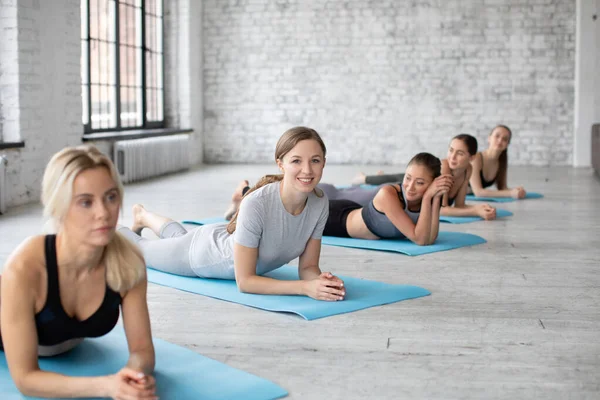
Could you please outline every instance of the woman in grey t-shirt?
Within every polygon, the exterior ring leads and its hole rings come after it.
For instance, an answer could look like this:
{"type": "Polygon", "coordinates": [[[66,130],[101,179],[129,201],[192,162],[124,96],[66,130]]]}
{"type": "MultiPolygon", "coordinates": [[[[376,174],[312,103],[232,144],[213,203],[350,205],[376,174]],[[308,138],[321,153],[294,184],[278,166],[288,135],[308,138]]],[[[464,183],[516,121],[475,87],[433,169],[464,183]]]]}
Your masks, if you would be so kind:
{"type": "Polygon", "coordinates": [[[123,227],[118,230],[138,244],[143,252],[148,266],[166,272],[182,275],[236,280],[239,290],[243,292],[266,294],[293,294],[306,295],[316,299],[332,301],[344,300],[345,290],[342,280],[327,272],[321,272],[319,265],[321,238],[328,216],[328,198],[316,186],[320,181],[325,163],[326,147],[317,132],[306,127],[296,127],[285,132],[276,145],[275,159],[283,175],[266,176],[244,195],[238,211],[228,225],[220,224],[203,226],[189,232],[179,223],[146,210],[140,205],[134,205],[134,224],[131,230],[123,227]],[[266,273],[282,266],[299,256],[299,281],[284,281],[262,276],[266,273]],[[162,240],[148,240],[140,236],[142,228],[151,228],[162,240]]]}

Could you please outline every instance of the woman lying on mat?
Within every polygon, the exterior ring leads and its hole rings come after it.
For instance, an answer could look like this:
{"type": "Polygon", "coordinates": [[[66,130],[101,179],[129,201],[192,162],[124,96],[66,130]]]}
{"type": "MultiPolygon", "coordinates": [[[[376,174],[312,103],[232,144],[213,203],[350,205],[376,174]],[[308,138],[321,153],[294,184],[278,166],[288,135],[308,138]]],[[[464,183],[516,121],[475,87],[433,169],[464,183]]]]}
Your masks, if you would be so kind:
{"type": "MultiPolygon", "coordinates": [[[[507,188],[507,150],[512,134],[509,128],[504,125],[498,125],[491,132],[488,138],[489,148],[476,154],[471,159],[472,170],[470,175],[468,192],[480,197],[511,197],[517,199],[525,198],[526,192],[522,186],[511,189],[507,188]],[[486,189],[496,183],[498,190],[486,189]]],[[[351,182],[355,185],[365,184],[376,185],[394,182],[402,182],[404,174],[385,174],[381,172],[377,174],[368,176],[360,172],[351,182]]],[[[479,216],[485,219],[495,219],[495,209],[488,205],[479,205],[477,214],[467,213],[447,214],[442,211],[442,215],[455,216],[479,216]]],[[[452,157],[449,149],[448,158],[452,157]]]]}
{"type": "MultiPolygon", "coordinates": [[[[466,195],[469,191],[469,181],[472,175],[473,168],[471,163],[477,156],[477,139],[469,134],[460,134],[453,138],[448,149],[447,158],[442,160],[442,174],[452,174],[454,179],[451,187],[442,200],[442,208],[439,213],[444,216],[477,216],[487,220],[496,219],[496,208],[488,204],[467,205],[465,201],[466,195]]],[[[381,186],[365,189],[360,186],[354,186],[350,188],[336,189],[333,185],[325,184],[318,185],[327,195],[331,199],[343,198],[355,201],[362,205],[366,205],[365,199],[371,198],[381,186]]],[[[402,174],[363,176],[363,182],[401,182],[404,178],[403,172],[402,174]]]]}
{"type": "Polygon", "coordinates": [[[438,158],[428,153],[419,153],[410,160],[402,184],[391,184],[380,187],[371,201],[365,206],[350,200],[329,200],[329,215],[324,232],[326,236],[348,237],[364,239],[402,239],[406,238],[419,245],[428,245],[434,243],[438,234],[440,209],[442,196],[448,193],[452,185],[453,179],[451,175],[441,175],[441,163],[438,158]]]}
{"type": "Polygon", "coordinates": [[[496,218],[496,208],[487,204],[468,205],[465,203],[466,195],[469,190],[469,180],[472,174],[472,170],[471,161],[476,157],[478,144],[476,138],[467,134],[459,134],[452,139],[448,151],[447,158],[442,161],[442,173],[448,173],[452,175],[454,179],[453,184],[449,191],[442,199],[442,208],[440,212],[442,216],[455,216],[462,217],[477,216],[487,220],[491,220],[496,218]]]}
{"type": "Polygon", "coordinates": [[[17,248],[9,258],[2,274],[0,296],[0,338],[12,379],[17,387],[24,395],[45,398],[62,397],[110,397],[116,399],[155,399],[155,382],[153,376],[155,358],[146,299],[146,280],[144,260],[138,249],[115,231],[123,194],[123,188],[112,162],[95,148],[90,146],[63,149],[51,159],[44,174],[42,186],[42,199],[45,216],[49,217],[56,234],[29,238],[17,248]],[[63,353],[78,345],[86,337],[99,337],[113,330],[119,318],[119,306],[122,310],[124,326],[130,352],[128,364],[114,375],[91,377],[71,377],[56,373],[40,370],[37,357],[63,353]]]}
{"type": "Polygon", "coordinates": [[[521,186],[510,189],[507,185],[507,170],[508,166],[507,155],[507,148],[510,142],[512,135],[511,129],[504,125],[497,125],[491,132],[488,137],[488,141],[489,145],[488,149],[478,153],[472,162],[473,171],[469,181],[472,192],[479,197],[511,197],[517,199],[523,199],[526,195],[525,189],[521,186]],[[495,183],[498,190],[486,189],[495,183]]]}
{"type": "Polygon", "coordinates": [[[275,159],[283,175],[264,176],[252,189],[244,190],[247,180],[238,188],[240,204],[239,209],[228,225],[220,224],[203,226],[189,232],[179,223],[146,210],[140,205],[134,205],[134,224],[131,230],[124,228],[118,229],[141,247],[149,267],[174,274],[210,278],[235,279],[240,292],[264,294],[293,294],[306,295],[319,300],[337,301],[344,299],[345,289],[341,280],[328,272],[321,272],[319,265],[322,233],[327,220],[328,210],[328,200],[316,187],[321,178],[325,163],[326,147],[317,132],[306,127],[297,127],[286,131],[276,144],[275,159]],[[299,281],[284,281],[262,276],[266,273],[282,266],[299,256],[299,281]],[[146,227],[155,232],[161,240],[148,240],[140,236],[141,230],[146,227]],[[241,200],[243,189],[246,193],[241,200]]]}

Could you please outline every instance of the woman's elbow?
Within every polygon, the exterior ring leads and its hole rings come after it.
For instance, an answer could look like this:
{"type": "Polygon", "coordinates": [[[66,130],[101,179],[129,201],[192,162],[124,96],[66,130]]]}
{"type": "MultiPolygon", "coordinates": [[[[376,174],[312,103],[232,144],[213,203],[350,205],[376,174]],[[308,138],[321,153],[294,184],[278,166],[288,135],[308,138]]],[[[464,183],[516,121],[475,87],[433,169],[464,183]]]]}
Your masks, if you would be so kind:
{"type": "Polygon", "coordinates": [[[242,279],[236,278],[236,282],[238,290],[241,293],[251,293],[248,282],[248,279],[242,279]]]}
{"type": "Polygon", "coordinates": [[[431,243],[426,239],[420,238],[416,238],[416,239],[412,241],[419,246],[425,246],[431,243]]]}
{"type": "Polygon", "coordinates": [[[15,385],[21,394],[27,397],[39,397],[40,393],[39,392],[35,392],[29,383],[27,377],[22,375],[23,376],[19,376],[13,377],[13,380],[15,385]]]}

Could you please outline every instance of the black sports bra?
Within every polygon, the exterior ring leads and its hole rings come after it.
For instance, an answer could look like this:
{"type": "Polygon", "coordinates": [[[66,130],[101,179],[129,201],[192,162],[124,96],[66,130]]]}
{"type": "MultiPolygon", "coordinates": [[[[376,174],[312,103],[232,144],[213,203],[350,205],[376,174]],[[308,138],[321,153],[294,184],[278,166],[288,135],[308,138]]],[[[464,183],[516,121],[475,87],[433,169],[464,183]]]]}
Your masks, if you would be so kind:
{"type": "Polygon", "coordinates": [[[497,172],[496,175],[491,181],[486,181],[484,177],[483,170],[483,155],[481,155],[481,161],[482,159],[480,174],[481,183],[483,188],[486,188],[492,186],[495,182],[497,178],[497,172]]]}
{"type": "MultiPolygon", "coordinates": [[[[120,294],[106,286],[104,299],[100,306],[90,317],[83,321],[79,321],[75,318],[67,315],[62,306],[60,298],[56,244],[56,235],[47,235],[45,239],[45,254],[48,280],[47,297],[45,305],[40,312],[35,315],[35,322],[38,338],[38,344],[46,346],[56,345],[71,339],[89,337],[97,337],[105,335],[113,329],[119,319],[119,309],[122,299],[120,294]]],[[[0,336],[0,348],[3,348],[1,341],[0,336]]]]}

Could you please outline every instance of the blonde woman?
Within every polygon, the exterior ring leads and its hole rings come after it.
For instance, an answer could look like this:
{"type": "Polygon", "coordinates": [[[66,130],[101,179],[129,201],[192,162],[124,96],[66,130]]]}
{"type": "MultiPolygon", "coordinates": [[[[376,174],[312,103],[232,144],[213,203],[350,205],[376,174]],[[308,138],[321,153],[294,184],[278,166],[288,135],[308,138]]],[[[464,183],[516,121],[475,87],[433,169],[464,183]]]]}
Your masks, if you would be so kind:
{"type": "Polygon", "coordinates": [[[228,225],[222,224],[203,226],[189,232],[179,223],[151,212],[140,205],[133,206],[134,224],[131,230],[127,228],[118,228],[121,232],[140,246],[149,267],[175,274],[208,278],[235,279],[240,292],[263,294],[290,294],[305,295],[320,300],[334,301],[343,300],[345,293],[342,281],[330,273],[321,271],[319,265],[321,238],[328,217],[328,201],[321,191],[315,189],[321,178],[325,164],[326,148],[321,138],[315,130],[303,127],[297,127],[286,131],[277,143],[275,154],[276,162],[283,174],[263,177],[252,189],[247,190],[236,214],[228,225]],[[298,271],[300,280],[290,281],[277,280],[263,275],[280,267],[298,257],[299,261],[298,271]],[[148,240],[138,235],[143,228],[149,228],[159,236],[160,240],[148,240]]]}
{"type": "Polygon", "coordinates": [[[124,191],[112,162],[91,145],[63,149],[51,158],[45,172],[42,185],[42,199],[45,214],[56,233],[31,237],[23,242],[9,257],[2,274],[0,293],[0,342],[4,351],[11,376],[18,389],[26,396],[49,398],[106,397],[117,399],[155,399],[155,382],[152,375],[155,362],[146,297],[147,284],[143,257],[137,248],[115,231],[124,191]],[[101,336],[111,331],[116,325],[121,308],[129,350],[129,362],[114,375],[91,377],[73,377],[39,369],[38,356],[51,356],[65,352],[78,345],[84,338],[101,336]]]}

